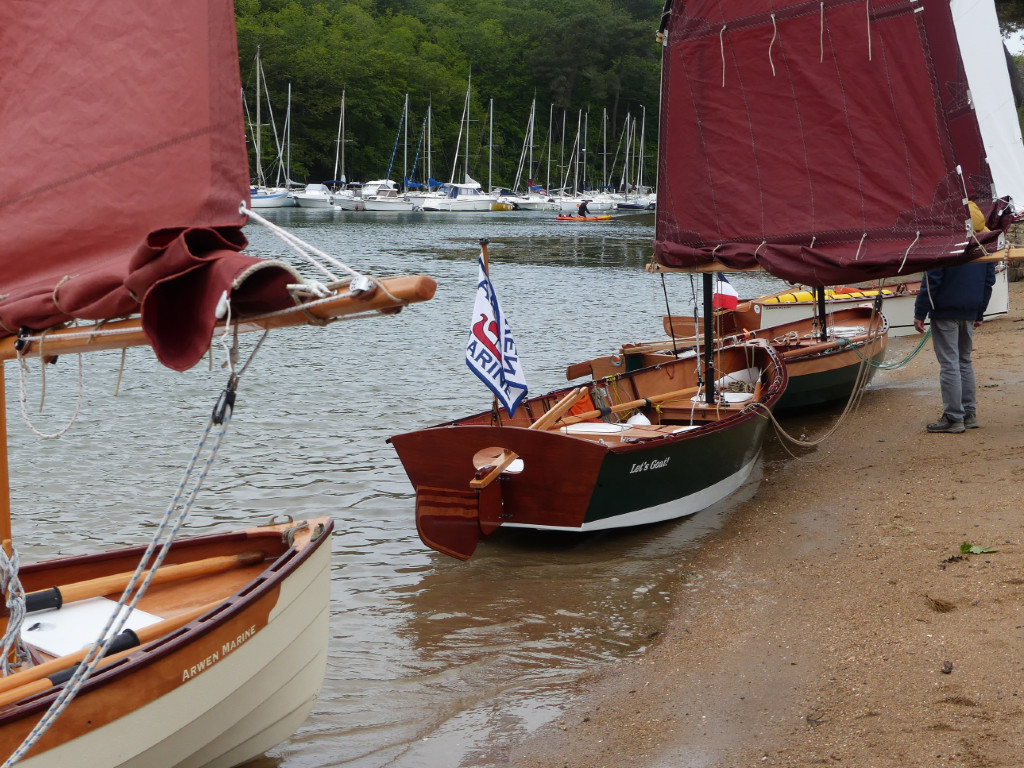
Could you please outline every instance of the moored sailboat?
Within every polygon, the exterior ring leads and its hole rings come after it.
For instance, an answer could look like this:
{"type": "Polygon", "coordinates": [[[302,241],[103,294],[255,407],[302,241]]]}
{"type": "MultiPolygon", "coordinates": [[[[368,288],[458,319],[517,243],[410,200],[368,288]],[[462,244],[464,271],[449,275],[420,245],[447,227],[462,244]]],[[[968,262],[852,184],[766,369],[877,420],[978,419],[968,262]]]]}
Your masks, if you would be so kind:
{"type": "MultiPolygon", "coordinates": [[[[249,363],[237,365],[238,335],[366,313],[391,313],[432,296],[435,284],[426,277],[370,278],[326,257],[315,280],[283,262],[244,255],[250,203],[233,6],[228,2],[154,2],[144,6],[113,0],[102,3],[2,7],[0,21],[10,39],[0,52],[3,102],[21,117],[0,124],[0,137],[26,150],[5,168],[18,193],[0,198],[0,272],[2,276],[0,360],[53,362],[77,354],[147,344],[171,370],[188,370],[209,351],[213,334],[227,335],[229,376],[192,461],[207,447],[211,461],[232,416],[239,381],[249,363]],[[55,221],[40,187],[25,182],[60,178],[83,202],[55,221]],[[83,57],[61,57],[67,39],[80,41],[83,57]],[[115,202],[87,191],[99,187],[127,192],[115,202]],[[118,109],[127,91],[133,95],[129,118],[118,109]]],[[[189,466],[149,545],[41,562],[20,568],[10,512],[5,430],[0,430],[0,546],[7,605],[0,691],[0,750],[8,761],[33,766],[232,766],[257,756],[290,735],[313,707],[326,664],[331,519],[290,520],[187,539],[176,537],[205,475],[189,466]]]]}
{"type": "Polygon", "coordinates": [[[494,409],[390,438],[416,491],[416,524],[424,544],[462,560],[471,556],[479,542],[502,526],[582,532],[647,524],[690,515],[728,496],[747,480],[759,456],[771,412],[787,387],[785,367],[771,347],[758,341],[715,351],[698,359],[681,359],[529,398],[509,329],[492,290],[483,255],[479,263],[479,292],[467,352],[467,364],[496,394],[494,409]]]}

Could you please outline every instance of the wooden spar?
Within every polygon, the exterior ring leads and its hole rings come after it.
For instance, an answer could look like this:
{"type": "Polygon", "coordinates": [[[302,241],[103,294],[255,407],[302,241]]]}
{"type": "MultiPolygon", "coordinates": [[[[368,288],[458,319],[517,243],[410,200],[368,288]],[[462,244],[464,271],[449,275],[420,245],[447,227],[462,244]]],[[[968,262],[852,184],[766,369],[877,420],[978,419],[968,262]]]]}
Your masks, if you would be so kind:
{"type": "MultiPolygon", "coordinates": [[[[760,265],[743,268],[730,267],[716,261],[688,267],[670,267],[655,263],[648,263],[645,267],[647,272],[656,274],[665,273],[705,273],[728,272],[744,272],[765,271],[760,265]]],[[[1004,261],[1019,261],[1024,260],[1024,246],[1008,246],[1008,247],[979,257],[967,263],[984,263],[1004,261]]]]}
{"type": "Polygon", "coordinates": [[[479,243],[481,248],[485,273],[489,275],[489,261],[487,247],[489,243],[489,239],[480,239],[479,243]]]}
{"type": "MultiPolygon", "coordinates": [[[[43,692],[53,687],[55,683],[47,678],[70,668],[84,659],[91,647],[87,647],[73,653],[58,657],[0,679],[0,708],[4,707],[30,695],[43,692]]],[[[139,646],[153,641],[173,631],[182,627],[216,607],[220,603],[210,603],[187,611],[181,614],[133,631],[139,642],[134,646],[107,656],[100,661],[98,666],[105,666],[133,652],[139,646]]]]}
{"type": "MultiPolygon", "coordinates": [[[[0,359],[0,543],[8,556],[12,554],[12,542],[13,538],[11,516],[8,453],[6,414],[5,378],[3,362],[0,359]]],[[[7,598],[3,594],[0,597],[7,598]]]]}
{"type": "MultiPolygon", "coordinates": [[[[123,591],[134,576],[134,572],[124,572],[54,587],[26,594],[26,612],[58,608],[65,604],[123,591]]],[[[262,562],[266,556],[263,551],[250,551],[234,555],[217,556],[195,561],[161,566],[153,575],[150,584],[154,585],[219,573],[238,567],[252,565],[262,562]]],[[[140,578],[140,582],[149,574],[147,570],[140,578]]]]}
{"type": "MultiPolygon", "coordinates": [[[[586,391],[584,388],[576,388],[569,393],[528,427],[533,430],[541,430],[547,428],[578,401],[586,391]]],[[[470,487],[475,490],[481,490],[489,485],[519,456],[515,453],[506,450],[501,461],[490,470],[483,478],[470,480],[470,487]]]]}
{"type": "MultiPolygon", "coordinates": [[[[308,302],[284,311],[240,318],[238,322],[238,332],[266,330],[332,320],[344,316],[374,311],[396,311],[406,304],[426,301],[432,298],[436,290],[436,282],[427,276],[417,275],[378,279],[373,289],[358,295],[343,294],[327,299],[308,302]]],[[[43,354],[49,356],[149,345],[138,316],[127,320],[89,326],[64,328],[26,337],[27,344],[20,355],[34,357],[43,354]]],[[[8,337],[0,340],[0,361],[17,358],[19,353],[15,348],[16,338],[8,337]]],[[[214,333],[223,333],[223,324],[218,324],[214,333]]]]}

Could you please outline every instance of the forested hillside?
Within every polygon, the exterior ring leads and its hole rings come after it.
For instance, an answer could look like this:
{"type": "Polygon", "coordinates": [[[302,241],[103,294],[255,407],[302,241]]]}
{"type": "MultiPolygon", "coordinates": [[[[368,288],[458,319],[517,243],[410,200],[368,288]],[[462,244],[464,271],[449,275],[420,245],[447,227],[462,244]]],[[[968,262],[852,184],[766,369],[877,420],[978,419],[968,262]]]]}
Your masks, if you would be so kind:
{"type": "MultiPolygon", "coordinates": [[[[235,0],[243,89],[251,120],[255,118],[256,55],[259,49],[279,136],[283,133],[289,84],[291,88],[291,179],[318,182],[333,176],[342,96],[346,104],[344,171],[350,181],[384,177],[391,162],[406,95],[409,99],[408,162],[411,166],[419,146],[418,179],[423,177],[425,147],[421,138],[428,104],[432,114],[432,176],[447,182],[452,173],[468,78],[472,76],[469,141],[469,172],[487,186],[489,156],[493,185],[513,186],[532,102],[536,98],[536,123],[532,172],[522,174],[556,185],[583,121],[588,127],[584,141],[592,177],[599,184],[605,168],[610,170],[617,149],[616,184],[622,171],[623,153],[620,138],[627,115],[640,119],[646,107],[646,179],[654,179],[661,49],[655,39],[664,0],[305,0],[235,0]],[[493,152],[489,150],[491,99],[493,103],[493,152]],[[551,168],[547,168],[549,124],[552,129],[551,168]]],[[[264,99],[261,116],[264,169],[272,165],[276,152],[264,99]]],[[[404,146],[404,130],[389,177],[401,181],[404,146]]]]}

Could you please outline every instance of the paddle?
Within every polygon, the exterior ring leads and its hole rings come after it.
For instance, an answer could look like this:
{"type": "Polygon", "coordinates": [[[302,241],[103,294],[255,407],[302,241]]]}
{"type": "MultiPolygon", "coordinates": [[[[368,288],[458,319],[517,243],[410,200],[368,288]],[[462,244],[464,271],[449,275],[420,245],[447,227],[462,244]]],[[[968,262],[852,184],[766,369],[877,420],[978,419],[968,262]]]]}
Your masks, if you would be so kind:
{"type": "MultiPolygon", "coordinates": [[[[0,679],[0,696],[0,709],[25,697],[43,692],[66,681],[73,673],[74,667],[84,659],[90,648],[86,647],[76,652],[59,657],[0,679]]],[[[108,654],[100,661],[98,666],[105,666],[134,651],[137,647],[157,639],[185,625],[219,605],[219,602],[213,602],[137,630],[126,630],[118,634],[108,650],[108,654]]]]}
{"type": "MultiPolygon", "coordinates": [[[[135,572],[124,572],[33,592],[26,595],[25,610],[29,613],[52,608],[60,608],[63,604],[122,591],[130,581],[135,572]]],[[[180,564],[166,565],[156,571],[150,583],[158,584],[218,573],[242,566],[254,565],[264,560],[266,554],[262,551],[250,551],[234,555],[213,557],[180,564]]],[[[145,572],[140,578],[140,583],[145,577],[145,572]]]]}
{"type": "MultiPolygon", "coordinates": [[[[566,395],[528,427],[532,430],[545,429],[560,417],[576,403],[587,391],[583,388],[576,388],[566,395]]],[[[492,483],[519,455],[507,450],[503,459],[484,477],[470,481],[470,487],[475,490],[483,489],[492,483]]]]}

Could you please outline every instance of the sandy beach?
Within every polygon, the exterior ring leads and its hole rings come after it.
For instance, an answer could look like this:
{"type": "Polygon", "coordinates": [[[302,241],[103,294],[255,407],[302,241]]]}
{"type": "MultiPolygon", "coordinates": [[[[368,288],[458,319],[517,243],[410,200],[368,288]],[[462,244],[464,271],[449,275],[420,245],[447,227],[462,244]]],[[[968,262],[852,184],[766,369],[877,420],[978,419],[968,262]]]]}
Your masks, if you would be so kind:
{"type": "MultiPolygon", "coordinates": [[[[737,507],[725,529],[687,558],[672,599],[673,615],[660,638],[645,655],[606,668],[578,683],[573,707],[560,719],[507,752],[508,764],[521,768],[742,768],[748,766],[1008,766],[1024,766],[1024,412],[1024,282],[1010,283],[1010,315],[985,324],[974,336],[980,428],[956,435],[926,433],[925,424],[941,415],[937,366],[930,342],[903,368],[879,371],[860,404],[829,440],[815,448],[793,448],[792,458],[775,438],[767,452],[763,479],[755,496],[737,507]],[[962,543],[995,551],[961,555],[962,543]]],[[[838,414],[783,423],[786,430],[810,439],[826,430],[838,414]]],[[[900,360],[914,349],[918,336],[891,340],[888,361],[900,360]]]]}

